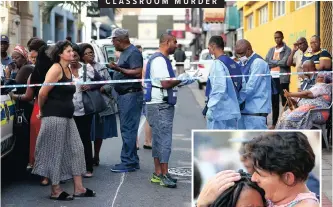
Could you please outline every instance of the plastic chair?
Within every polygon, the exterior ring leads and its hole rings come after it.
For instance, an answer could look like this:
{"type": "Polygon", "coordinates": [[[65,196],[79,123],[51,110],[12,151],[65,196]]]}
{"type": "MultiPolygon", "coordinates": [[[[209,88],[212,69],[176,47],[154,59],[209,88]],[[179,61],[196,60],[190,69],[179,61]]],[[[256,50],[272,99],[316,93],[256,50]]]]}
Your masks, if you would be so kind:
{"type": "MultiPolygon", "coordinates": [[[[323,124],[313,124],[313,126],[317,128],[322,130],[322,135],[325,143],[328,150],[330,149],[330,145],[328,139],[328,122],[332,121],[329,119],[323,124]]],[[[332,102],[330,106],[326,108],[314,109],[310,109],[309,113],[307,115],[307,119],[309,119],[310,114],[313,113],[318,112],[329,111],[330,113],[331,114],[332,112],[332,102]]],[[[330,114],[330,117],[332,116],[330,114]]]]}

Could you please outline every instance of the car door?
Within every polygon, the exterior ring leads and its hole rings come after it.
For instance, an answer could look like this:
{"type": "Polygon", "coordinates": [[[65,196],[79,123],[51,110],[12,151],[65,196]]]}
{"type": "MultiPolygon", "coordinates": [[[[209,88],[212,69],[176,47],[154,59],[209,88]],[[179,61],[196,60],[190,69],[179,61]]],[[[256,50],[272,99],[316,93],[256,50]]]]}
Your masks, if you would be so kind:
{"type": "Polygon", "coordinates": [[[9,95],[5,94],[7,95],[1,95],[1,102],[0,106],[1,110],[1,158],[2,158],[9,154],[13,149],[15,142],[15,138],[13,132],[13,126],[15,111],[15,103],[11,100],[9,95]]]}

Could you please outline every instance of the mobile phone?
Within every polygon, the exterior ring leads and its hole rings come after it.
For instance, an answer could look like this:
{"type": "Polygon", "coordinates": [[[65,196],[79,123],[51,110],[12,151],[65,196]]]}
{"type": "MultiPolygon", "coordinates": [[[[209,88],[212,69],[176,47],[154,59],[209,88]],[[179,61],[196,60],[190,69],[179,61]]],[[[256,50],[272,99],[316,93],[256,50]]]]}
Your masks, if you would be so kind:
{"type": "Polygon", "coordinates": [[[8,64],[8,68],[11,70],[14,70],[16,67],[16,63],[14,62],[12,62],[8,64]]]}

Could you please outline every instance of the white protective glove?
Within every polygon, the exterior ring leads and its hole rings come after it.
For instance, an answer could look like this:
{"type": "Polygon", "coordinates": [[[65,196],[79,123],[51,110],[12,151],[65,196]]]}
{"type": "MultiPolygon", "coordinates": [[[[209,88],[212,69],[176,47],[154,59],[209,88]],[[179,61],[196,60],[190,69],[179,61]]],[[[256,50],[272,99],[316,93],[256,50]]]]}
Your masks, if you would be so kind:
{"type": "Polygon", "coordinates": [[[190,75],[187,73],[186,72],[181,74],[177,77],[179,81],[180,79],[181,81],[181,83],[177,86],[181,86],[188,85],[196,81],[199,73],[199,70],[198,70],[192,75],[190,75]]]}

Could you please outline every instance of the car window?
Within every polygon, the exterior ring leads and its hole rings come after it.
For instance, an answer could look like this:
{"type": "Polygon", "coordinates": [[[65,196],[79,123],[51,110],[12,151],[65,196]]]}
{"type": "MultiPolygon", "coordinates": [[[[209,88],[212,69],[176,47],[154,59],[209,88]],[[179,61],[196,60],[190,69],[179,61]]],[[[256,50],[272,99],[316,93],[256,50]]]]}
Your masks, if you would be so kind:
{"type": "Polygon", "coordinates": [[[101,63],[105,63],[105,59],[103,54],[100,48],[95,45],[93,45],[95,52],[96,55],[98,59],[97,62],[101,63]]]}
{"type": "Polygon", "coordinates": [[[212,60],[212,58],[210,54],[208,53],[203,53],[201,56],[201,60],[212,60]]]}
{"type": "Polygon", "coordinates": [[[234,54],[230,51],[224,51],[224,52],[227,56],[232,57],[233,55],[234,54]]]}
{"type": "Polygon", "coordinates": [[[110,45],[105,45],[104,48],[107,58],[107,62],[116,62],[115,49],[115,47],[110,45]]]}

